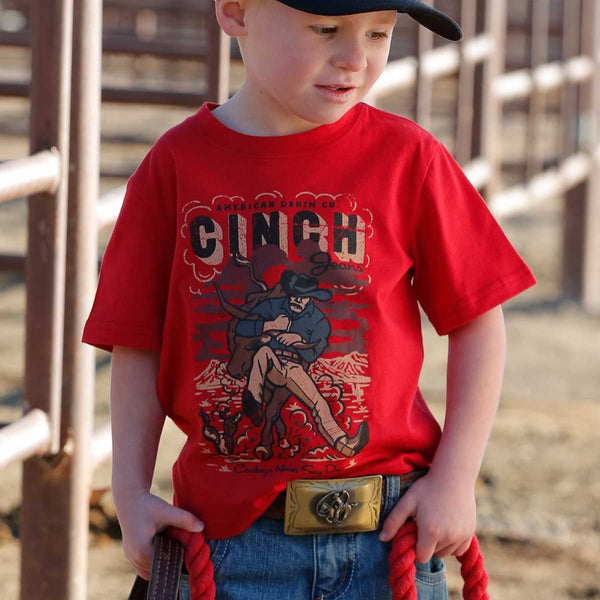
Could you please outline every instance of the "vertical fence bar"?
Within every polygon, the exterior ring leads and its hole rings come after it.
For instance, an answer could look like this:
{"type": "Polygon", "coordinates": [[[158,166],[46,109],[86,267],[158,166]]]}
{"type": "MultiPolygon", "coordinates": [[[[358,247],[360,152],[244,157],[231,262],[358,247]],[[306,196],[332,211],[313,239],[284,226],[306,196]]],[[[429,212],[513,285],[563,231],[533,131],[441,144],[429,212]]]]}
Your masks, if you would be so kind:
{"type": "MultiPolygon", "coordinates": [[[[529,101],[529,107],[527,124],[526,163],[526,179],[528,180],[543,169],[543,160],[542,149],[544,144],[540,143],[540,136],[543,140],[543,127],[540,127],[546,106],[546,96],[534,86],[529,101]]],[[[537,67],[547,62],[548,52],[549,24],[550,9],[548,0],[533,0],[532,10],[530,66],[532,71],[537,67]]]]}
{"type": "MultiPolygon", "coordinates": [[[[433,83],[432,78],[423,68],[424,63],[423,58],[433,47],[433,33],[424,27],[418,27],[418,71],[417,84],[415,88],[415,108],[416,122],[422,127],[428,130],[431,130],[431,116],[433,83]]],[[[428,4],[433,4],[431,0],[424,0],[428,4]]]]}
{"type": "MultiPolygon", "coordinates": [[[[26,268],[27,295],[24,409],[40,408],[49,414],[52,432],[49,454],[56,454],[60,447],[60,401],[62,372],[66,230],[71,56],[72,0],[35,0],[32,4],[32,18],[31,153],[56,146],[62,159],[62,179],[55,194],[41,194],[30,197],[29,210],[28,250],[26,268]]],[[[62,549],[56,543],[68,526],[64,518],[65,498],[57,492],[57,480],[61,478],[60,468],[52,459],[32,458],[23,464],[23,496],[21,514],[21,544],[22,550],[21,599],[42,598],[49,600],[65,600],[64,579],[66,571],[62,549]],[[49,556],[53,559],[51,569],[48,564],[49,556]]]]}
{"type": "MultiPolygon", "coordinates": [[[[484,78],[489,58],[482,63],[476,65],[474,70],[473,110],[470,157],[478,157],[482,155],[483,151],[484,109],[484,78]]],[[[475,31],[476,35],[485,34],[487,31],[486,18],[486,4],[487,0],[476,0],[476,14],[475,31]]]]}
{"type": "Polygon", "coordinates": [[[590,103],[589,150],[592,161],[592,168],[588,185],[586,218],[584,228],[583,285],[583,305],[585,309],[594,314],[600,315],[600,0],[585,0],[584,7],[584,22],[589,28],[589,35],[586,40],[587,50],[594,62],[594,71],[590,89],[590,103]]]}
{"type": "MultiPolygon", "coordinates": [[[[475,66],[472,61],[468,60],[463,56],[459,68],[457,112],[457,123],[455,155],[459,164],[465,165],[472,157],[472,152],[474,105],[475,66]]],[[[477,11],[477,0],[461,0],[461,26],[463,30],[465,42],[475,37],[476,33],[477,11]]]]}
{"type": "Polygon", "coordinates": [[[97,278],[98,232],[95,207],[98,195],[102,33],[102,0],[74,0],[73,29],[73,59],[68,217],[67,224],[67,246],[62,410],[61,415],[61,434],[62,446],[73,450],[63,458],[60,495],[68,501],[64,509],[68,525],[61,543],[67,555],[65,581],[65,599],[74,600],[87,598],[87,561],[91,476],[90,453],[93,423],[95,368],[93,348],[81,344],[82,329],[92,302],[97,278]]]}
{"type": "Polygon", "coordinates": [[[483,83],[483,91],[484,95],[483,108],[482,153],[490,168],[490,175],[484,190],[484,195],[488,203],[499,190],[501,186],[502,155],[501,134],[503,107],[502,102],[494,88],[494,83],[505,68],[505,55],[507,16],[506,0],[487,0],[486,7],[486,30],[493,40],[494,45],[491,55],[484,68],[483,83]]]}
{"type": "MultiPolygon", "coordinates": [[[[561,123],[562,129],[561,156],[562,160],[575,152],[577,148],[577,127],[578,89],[577,84],[565,82],[561,95],[561,123]]],[[[563,26],[562,57],[563,63],[578,55],[581,47],[580,31],[581,21],[581,0],[563,0],[563,26]]]]}
{"type": "MultiPolygon", "coordinates": [[[[564,296],[580,300],[582,294],[583,264],[583,237],[586,196],[586,183],[581,183],[568,191],[565,195],[564,204],[562,262],[562,287],[564,296]]],[[[577,151],[579,143],[579,119],[578,115],[580,98],[579,84],[564,82],[561,98],[561,125],[562,129],[561,140],[561,156],[563,160],[577,151]]],[[[564,0],[563,21],[563,63],[580,54],[581,48],[582,0],[564,0]]]]}
{"type": "Polygon", "coordinates": [[[209,9],[206,16],[207,22],[209,46],[209,50],[207,59],[208,71],[208,98],[212,101],[221,104],[225,102],[229,97],[230,87],[230,61],[231,39],[220,29],[213,10],[209,9]]]}

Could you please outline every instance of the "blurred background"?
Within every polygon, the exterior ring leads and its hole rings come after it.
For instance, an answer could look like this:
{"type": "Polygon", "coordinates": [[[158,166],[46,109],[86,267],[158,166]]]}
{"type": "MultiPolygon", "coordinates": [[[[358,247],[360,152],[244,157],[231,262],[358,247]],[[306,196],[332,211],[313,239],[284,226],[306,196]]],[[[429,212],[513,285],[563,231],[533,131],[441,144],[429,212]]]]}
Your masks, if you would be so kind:
{"type": "MultiPolygon", "coordinates": [[[[490,595],[497,600],[600,598],[600,438],[600,0],[438,0],[430,2],[462,23],[466,38],[459,44],[448,44],[399,15],[388,68],[367,101],[420,122],[451,150],[538,278],[538,285],[505,305],[509,347],[502,401],[477,488],[480,538],[490,577],[490,595]]],[[[87,237],[98,254],[87,258],[91,281],[114,222],[126,181],[157,137],[196,110],[205,100],[222,101],[239,88],[244,74],[237,46],[218,32],[209,0],[0,0],[0,209],[0,423],[5,426],[35,407],[60,417],[60,408],[49,408],[39,381],[67,396],[85,379],[75,354],[65,346],[65,372],[38,349],[45,338],[44,319],[62,279],[36,270],[25,259],[46,251],[32,245],[32,231],[42,236],[42,223],[53,225],[61,236],[60,216],[36,212],[45,201],[64,198],[70,219],[90,222],[75,233],[74,254],[87,237]],[[56,145],[63,159],[68,152],[70,135],[70,169],[56,190],[39,190],[28,207],[26,187],[13,162],[56,145]],[[77,205],[81,197],[91,213],[77,205]]],[[[28,460],[25,488],[19,459],[3,460],[18,445],[13,437],[0,440],[0,598],[126,598],[134,574],[122,554],[110,491],[110,464],[107,441],[109,354],[95,352],[89,393],[77,391],[69,406],[89,407],[94,423],[84,417],[84,429],[94,428],[91,483],[83,476],[84,509],[77,509],[85,523],[85,550],[74,561],[77,581],[56,597],[36,586],[46,568],[65,563],[48,532],[78,527],[52,517],[63,502],[36,483],[36,472],[55,482],[81,472],[76,453],[87,438],[68,436],[79,425],[63,416],[52,458],[28,460]],[[21,542],[34,550],[23,551],[27,572],[21,574],[21,542]]],[[[435,414],[443,423],[446,345],[425,322],[426,360],[420,385],[435,414]]],[[[179,432],[167,424],[155,476],[155,491],[170,500],[170,467],[182,442],[179,432]]],[[[448,561],[451,596],[460,598],[460,577],[452,561],[448,561]]],[[[43,155],[40,163],[26,167],[34,176],[54,168],[51,156],[43,155]]],[[[48,451],[48,438],[43,433],[31,451],[48,451]]],[[[71,306],[67,290],[66,319],[88,309],[71,306]]],[[[55,317],[49,330],[61,344],[64,337],[55,317]]],[[[76,278],[76,261],[67,264],[66,283],[76,278]]],[[[28,429],[19,439],[36,438],[28,429]]]]}

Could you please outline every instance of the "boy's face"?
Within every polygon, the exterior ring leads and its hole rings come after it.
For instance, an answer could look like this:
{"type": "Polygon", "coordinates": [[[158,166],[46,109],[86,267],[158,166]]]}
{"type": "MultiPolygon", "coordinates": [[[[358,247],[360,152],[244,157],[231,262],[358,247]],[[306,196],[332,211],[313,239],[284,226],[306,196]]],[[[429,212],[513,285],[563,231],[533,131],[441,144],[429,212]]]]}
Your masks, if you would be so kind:
{"type": "Polygon", "coordinates": [[[254,112],[252,118],[271,131],[266,134],[283,135],[308,130],[320,125],[335,122],[366,96],[386,65],[389,52],[392,31],[396,22],[396,11],[382,11],[334,17],[319,16],[298,11],[274,0],[246,0],[244,16],[247,32],[239,38],[246,68],[246,79],[240,95],[254,112]]]}

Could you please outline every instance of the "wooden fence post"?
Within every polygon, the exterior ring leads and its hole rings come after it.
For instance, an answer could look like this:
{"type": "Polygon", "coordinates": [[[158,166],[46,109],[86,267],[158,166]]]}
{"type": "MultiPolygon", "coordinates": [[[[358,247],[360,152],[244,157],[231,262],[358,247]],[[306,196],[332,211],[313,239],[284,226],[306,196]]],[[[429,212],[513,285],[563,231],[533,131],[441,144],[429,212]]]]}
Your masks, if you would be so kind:
{"type": "MultiPolygon", "coordinates": [[[[483,153],[484,123],[484,113],[485,101],[484,86],[486,67],[489,58],[475,65],[473,76],[473,94],[471,143],[469,160],[475,157],[481,157],[483,153]]],[[[475,35],[489,34],[487,27],[487,0],[476,0],[476,4],[475,35]]]]}
{"type": "Polygon", "coordinates": [[[587,53],[592,57],[593,65],[593,75],[589,93],[590,98],[589,149],[591,160],[591,170],[587,193],[587,200],[584,236],[583,267],[583,307],[593,314],[600,314],[600,2],[596,0],[584,0],[583,21],[589,28],[589,32],[585,39],[587,53]]]}
{"type": "MultiPolygon", "coordinates": [[[[526,134],[527,138],[526,149],[526,180],[529,180],[544,169],[543,160],[539,136],[543,133],[543,129],[540,125],[546,108],[546,95],[534,85],[529,100],[529,105],[526,134]]],[[[531,51],[529,65],[532,72],[538,67],[548,62],[549,15],[550,11],[549,0],[533,0],[530,33],[531,37],[530,46],[531,51]]]]}
{"type": "MultiPolygon", "coordinates": [[[[464,165],[468,163],[473,156],[473,139],[475,128],[474,124],[475,106],[475,77],[476,67],[472,60],[467,60],[463,54],[460,61],[458,81],[457,119],[455,156],[459,164],[464,165]]],[[[464,35],[463,48],[465,42],[475,37],[477,28],[477,0],[461,0],[461,25],[464,35]]]]}
{"type": "Polygon", "coordinates": [[[230,86],[230,59],[231,43],[230,39],[221,29],[215,17],[214,12],[209,9],[206,16],[207,20],[209,47],[211,50],[208,54],[207,60],[208,70],[208,91],[207,96],[210,101],[222,104],[229,98],[230,86]]]}
{"type": "MultiPolygon", "coordinates": [[[[582,273],[583,251],[582,244],[585,209],[586,187],[585,183],[579,183],[565,193],[563,223],[562,288],[564,296],[580,300],[582,292],[582,273]]],[[[562,140],[561,159],[568,157],[577,151],[579,143],[579,111],[580,93],[579,84],[566,81],[562,89],[561,108],[562,140]]],[[[579,55],[581,48],[581,0],[572,0],[564,2],[563,37],[563,62],[579,55]]]]}
{"type": "MultiPolygon", "coordinates": [[[[428,74],[424,68],[424,57],[433,49],[434,41],[432,32],[423,27],[418,27],[418,47],[417,51],[418,55],[417,83],[414,89],[415,115],[416,122],[422,127],[427,130],[431,130],[431,121],[432,99],[433,84],[432,77],[428,74]]],[[[427,4],[432,4],[431,0],[425,0],[427,4]]]]}
{"type": "Polygon", "coordinates": [[[501,187],[502,156],[501,133],[503,108],[501,99],[494,88],[494,83],[505,68],[505,47],[507,18],[506,9],[506,0],[486,0],[486,32],[491,36],[494,46],[491,54],[484,68],[483,83],[483,114],[482,153],[484,158],[489,166],[490,174],[484,189],[484,196],[488,203],[501,187]]]}

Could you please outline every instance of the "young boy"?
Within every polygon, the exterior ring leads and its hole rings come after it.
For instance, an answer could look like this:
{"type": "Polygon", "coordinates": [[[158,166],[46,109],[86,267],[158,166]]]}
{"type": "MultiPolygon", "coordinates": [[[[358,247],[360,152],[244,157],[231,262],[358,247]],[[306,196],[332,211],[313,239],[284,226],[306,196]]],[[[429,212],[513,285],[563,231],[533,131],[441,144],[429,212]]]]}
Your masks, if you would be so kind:
{"type": "Polygon", "coordinates": [[[384,69],[398,10],[448,39],[460,39],[460,29],[449,17],[416,0],[216,0],[216,16],[224,32],[238,38],[247,75],[240,91],[221,107],[210,104],[159,139],[129,182],[127,196],[105,256],[96,300],[84,334],[84,341],[113,351],[111,403],[114,444],[113,491],[127,555],[139,575],[148,578],[153,534],[171,525],[208,536],[215,568],[217,598],[299,599],[304,598],[382,599],[392,597],[387,581],[389,541],[408,518],[416,521],[419,598],[446,598],[442,556],[465,553],[475,529],[474,487],[498,401],[506,342],[500,304],[535,281],[447,151],[414,123],[360,103],[384,69]],[[417,387],[422,358],[419,303],[439,333],[449,335],[446,418],[442,434],[417,387]],[[174,507],[149,492],[164,414],[172,418],[189,437],[173,469],[174,507]]]}

